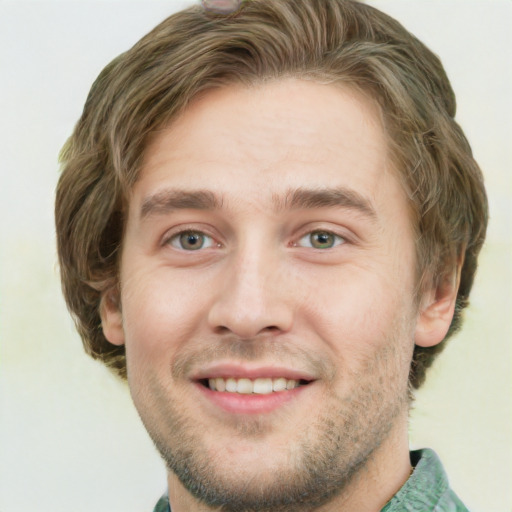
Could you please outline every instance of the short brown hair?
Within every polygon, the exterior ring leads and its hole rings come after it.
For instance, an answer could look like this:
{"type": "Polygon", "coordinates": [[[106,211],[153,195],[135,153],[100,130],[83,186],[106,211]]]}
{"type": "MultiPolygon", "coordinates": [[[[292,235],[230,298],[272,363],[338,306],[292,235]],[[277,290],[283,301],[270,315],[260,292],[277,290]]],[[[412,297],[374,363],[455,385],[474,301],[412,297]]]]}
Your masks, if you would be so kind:
{"type": "MultiPolygon", "coordinates": [[[[103,293],[118,286],[118,266],[129,191],[137,178],[149,136],[175,118],[199,92],[236,82],[246,84],[289,76],[354,86],[375,98],[380,104],[395,163],[410,200],[417,236],[418,275],[431,282],[452,267],[457,258],[464,258],[455,314],[447,338],[461,326],[461,310],[466,307],[487,225],[487,203],[482,177],[464,134],[455,121],[455,97],[441,63],[432,52],[394,20],[374,8],[352,0],[246,0],[235,13],[221,15],[196,6],[170,16],[131,48],[109,64],[93,84],[81,117],[61,153],[62,173],[57,187],[56,216],[58,251],[64,295],[88,353],[104,362],[122,376],[126,375],[125,348],[112,345],[103,336],[99,308],[103,293]]],[[[410,376],[411,387],[418,388],[425,379],[425,372],[445,343],[429,348],[415,347],[410,376]]]]}

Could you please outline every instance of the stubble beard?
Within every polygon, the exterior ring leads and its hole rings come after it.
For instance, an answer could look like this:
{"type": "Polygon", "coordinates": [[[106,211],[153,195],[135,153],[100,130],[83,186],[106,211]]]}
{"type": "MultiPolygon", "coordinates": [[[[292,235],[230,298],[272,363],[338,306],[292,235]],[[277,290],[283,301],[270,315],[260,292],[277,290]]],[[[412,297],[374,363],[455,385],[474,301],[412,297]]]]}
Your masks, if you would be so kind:
{"type": "MultiPolygon", "coordinates": [[[[341,500],[348,491],[352,482],[362,473],[369,460],[389,434],[397,419],[408,408],[408,387],[397,375],[396,366],[403,358],[396,344],[391,341],[362,366],[357,375],[344,376],[357,384],[347,396],[339,396],[332,388],[319,415],[310,421],[299,440],[295,437],[294,425],[289,425],[294,443],[293,449],[294,457],[287,457],[288,465],[279,467],[271,465],[271,478],[268,471],[253,474],[250,478],[229,474],[219,468],[203,440],[203,432],[194,420],[171,402],[161,387],[154,383],[154,394],[161,395],[156,401],[166,406],[164,418],[165,429],[159,426],[148,415],[140,414],[147,430],[170,471],[174,473],[183,485],[196,500],[222,512],[310,512],[317,510],[337,497],[341,500]]],[[[233,431],[233,437],[258,440],[272,433],[268,423],[252,420],[239,423],[233,431]]]]}

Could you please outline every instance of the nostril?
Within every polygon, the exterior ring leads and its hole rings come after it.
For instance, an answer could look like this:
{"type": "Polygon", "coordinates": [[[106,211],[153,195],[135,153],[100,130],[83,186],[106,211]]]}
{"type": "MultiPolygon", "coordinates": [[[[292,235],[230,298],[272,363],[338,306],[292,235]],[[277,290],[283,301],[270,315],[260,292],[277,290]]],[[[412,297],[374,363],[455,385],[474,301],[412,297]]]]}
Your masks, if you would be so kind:
{"type": "MultiPolygon", "coordinates": [[[[264,333],[268,335],[275,335],[279,333],[289,331],[293,322],[293,308],[276,298],[272,298],[271,303],[267,304],[263,300],[257,301],[252,297],[248,297],[245,287],[240,285],[227,291],[212,304],[208,316],[208,325],[213,332],[220,335],[230,334],[242,339],[251,339],[264,333]]],[[[260,293],[257,289],[254,293],[260,293]]]]}
{"type": "MultiPolygon", "coordinates": [[[[272,325],[267,327],[262,328],[260,331],[255,333],[255,335],[269,333],[277,333],[282,331],[278,326],[272,325]]],[[[228,334],[232,334],[233,330],[223,325],[218,326],[214,327],[214,333],[220,335],[228,334]]],[[[255,336],[252,335],[248,337],[251,339],[255,336]]],[[[240,333],[238,337],[241,337],[240,333]]]]}
{"type": "Polygon", "coordinates": [[[217,334],[225,334],[230,332],[230,329],[224,325],[214,326],[214,332],[217,334]]]}

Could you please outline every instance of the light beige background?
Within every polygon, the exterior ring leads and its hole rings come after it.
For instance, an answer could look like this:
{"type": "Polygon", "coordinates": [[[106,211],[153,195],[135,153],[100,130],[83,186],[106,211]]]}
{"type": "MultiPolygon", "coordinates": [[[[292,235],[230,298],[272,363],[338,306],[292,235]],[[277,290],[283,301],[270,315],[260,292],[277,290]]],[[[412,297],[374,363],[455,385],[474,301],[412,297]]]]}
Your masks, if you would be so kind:
{"type": "MultiPolygon", "coordinates": [[[[165,16],[191,2],[171,1],[17,1],[0,1],[0,507],[0,512],[86,512],[149,512],[165,486],[165,472],[131,404],[127,389],[100,365],[85,356],[60,294],[53,234],[53,193],[58,176],[57,153],[78,118],[90,84],[105,64],[136,41],[165,16]]],[[[458,115],[486,176],[491,208],[491,224],[464,329],[450,344],[431,372],[424,390],[419,393],[411,421],[411,446],[432,446],[442,457],[454,487],[474,512],[511,512],[511,470],[511,324],[512,72],[512,1],[506,0],[373,0],[374,4],[399,19],[442,57],[458,97],[458,115]]]]}

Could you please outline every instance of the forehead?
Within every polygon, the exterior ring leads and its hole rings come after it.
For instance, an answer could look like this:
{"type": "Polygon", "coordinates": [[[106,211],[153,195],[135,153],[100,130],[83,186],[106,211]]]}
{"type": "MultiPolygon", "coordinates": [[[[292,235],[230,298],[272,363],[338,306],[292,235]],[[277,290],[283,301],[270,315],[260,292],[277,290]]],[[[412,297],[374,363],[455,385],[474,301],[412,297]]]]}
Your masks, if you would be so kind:
{"type": "Polygon", "coordinates": [[[343,86],[327,85],[295,79],[287,79],[252,86],[232,85],[208,91],[193,101],[179,118],[154,136],[147,146],[139,179],[134,188],[132,199],[141,208],[146,198],[171,188],[190,190],[206,189],[217,195],[225,206],[257,201],[261,205],[278,201],[279,197],[297,188],[319,189],[341,187],[355,192],[373,202],[384,193],[401,195],[388,154],[388,145],[378,105],[358,91],[343,86]]]}

